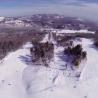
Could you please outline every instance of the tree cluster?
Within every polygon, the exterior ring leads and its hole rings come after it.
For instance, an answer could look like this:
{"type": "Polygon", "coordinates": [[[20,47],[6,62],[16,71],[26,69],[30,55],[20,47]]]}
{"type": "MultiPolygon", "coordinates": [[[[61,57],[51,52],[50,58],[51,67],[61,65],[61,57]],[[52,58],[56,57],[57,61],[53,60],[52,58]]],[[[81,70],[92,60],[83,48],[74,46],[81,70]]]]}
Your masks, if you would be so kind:
{"type": "Polygon", "coordinates": [[[87,55],[86,51],[83,51],[82,45],[79,44],[73,47],[69,46],[68,47],[64,49],[64,53],[68,55],[70,57],[72,57],[72,64],[75,64],[73,65],[78,66],[81,62],[81,60],[85,59],[87,55]]]}
{"type": "Polygon", "coordinates": [[[48,42],[44,43],[37,42],[36,40],[34,41],[33,39],[33,44],[32,42],[33,46],[30,50],[32,57],[32,61],[35,62],[41,60],[41,63],[42,61],[43,65],[48,66],[48,63],[47,62],[51,60],[52,57],[53,59],[54,49],[54,45],[53,44],[48,42]]]}

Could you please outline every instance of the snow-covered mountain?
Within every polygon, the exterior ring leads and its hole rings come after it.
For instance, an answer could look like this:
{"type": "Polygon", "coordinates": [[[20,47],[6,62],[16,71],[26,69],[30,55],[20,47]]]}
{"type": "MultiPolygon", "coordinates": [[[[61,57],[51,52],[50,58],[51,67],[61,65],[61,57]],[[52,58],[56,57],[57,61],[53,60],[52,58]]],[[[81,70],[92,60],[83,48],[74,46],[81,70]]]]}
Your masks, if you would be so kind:
{"type": "MultiPolygon", "coordinates": [[[[76,40],[74,43],[74,44],[78,44],[78,43],[82,44],[84,50],[87,51],[87,61],[83,61],[80,65],[80,67],[75,69],[76,70],[72,70],[70,66],[66,69],[66,60],[63,60],[67,58],[65,57],[63,53],[64,47],[58,46],[53,38],[51,38],[51,42],[55,43],[54,44],[54,59],[50,62],[49,67],[48,67],[37,65],[32,64],[31,59],[30,49],[32,46],[33,45],[29,42],[28,42],[21,48],[14,52],[10,53],[1,61],[0,62],[0,81],[1,79],[0,86],[0,98],[44,98],[97,98],[98,96],[97,92],[98,90],[97,85],[98,87],[98,78],[97,80],[98,72],[98,68],[97,64],[98,56],[97,50],[93,47],[92,48],[93,43],[94,42],[90,39],[81,38],[80,40],[76,40]]],[[[48,35],[47,33],[45,37],[42,41],[42,42],[49,41],[48,39],[48,35]]]]}
{"type": "Polygon", "coordinates": [[[20,18],[10,17],[1,17],[0,20],[0,26],[1,30],[3,28],[31,28],[40,29],[40,26],[33,22],[26,21],[29,19],[27,17],[26,20],[18,19],[20,18]]]}
{"type": "Polygon", "coordinates": [[[67,17],[62,15],[54,14],[38,14],[30,16],[12,17],[0,17],[0,28],[7,27],[19,27],[17,28],[22,27],[20,28],[24,27],[37,28],[37,29],[40,28],[46,28],[61,29],[76,30],[86,29],[92,31],[96,31],[98,27],[98,25],[93,22],[91,22],[87,20],[79,18],[71,17],[67,17]]]}
{"type": "MultiPolygon", "coordinates": [[[[98,72],[98,68],[97,64],[98,58],[98,51],[93,45],[94,41],[89,38],[93,38],[98,36],[98,35],[94,33],[97,33],[97,25],[92,22],[91,22],[78,18],[67,17],[54,14],[54,15],[39,14],[37,15],[18,17],[0,17],[0,29],[4,28],[10,28],[12,31],[12,28],[33,28],[39,30],[40,28],[42,32],[38,35],[42,36],[41,44],[42,43],[44,43],[48,41],[48,42],[53,44],[54,46],[53,58],[51,60],[48,67],[41,65],[37,65],[34,63],[32,63],[32,57],[30,51],[33,46],[31,42],[28,42],[21,47],[17,50],[8,54],[8,55],[1,60],[0,61],[0,98],[98,98],[98,93],[97,95],[98,87],[97,89],[98,83],[98,78],[97,80],[98,72]],[[67,55],[64,54],[64,48],[66,48],[62,45],[58,45],[57,40],[55,37],[61,38],[65,36],[67,39],[67,35],[63,34],[67,34],[72,36],[76,33],[81,34],[89,34],[84,38],[79,37],[76,39],[72,39],[73,41],[73,45],[81,44],[83,49],[83,50],[87,52],[87,57],[86,59],[81,61],[80,65],[77,67],[72,67],[71,63],[68,62],[70,58],[67,58],[67,55]],[[62,34],[62,36],[57,36],[61,34],[62,34]],[[46,35],[45,36],[43,35],[42,34],[42,33],[46,35]],[[87,37],[88,39],[85,38],[87,37]]],[[[14,42],[9,44],[5,42],[10,41],[11,37],[9,37],[11,33],[9,33],[10,31],[7,33],[3,33],[1,41],[2,50],[3,50],[7,47],[11,48],[10,44],[15,47],[14,42]],[[9,38],[6,41],[5,39],[3,44],[2,43],[2,39],[6,36],[3,36],[7,34],[8,36],[9,38]],[[6,47],[2,45],[6,43],[6,47]]],[[[15,36],[17,37],[21,36],[26,37],[30,36],[30,38],[33,36],[37,37],[36,33],[31,34],[29,33],[25,33],[29,35],[23,36],[24,32],[22,32],[20,35],[19,31],[18,32],[19,35],[15,36]]],[[[27,39],[26,38],[24,38],[19,41],[23,41],[27,39]]]]}

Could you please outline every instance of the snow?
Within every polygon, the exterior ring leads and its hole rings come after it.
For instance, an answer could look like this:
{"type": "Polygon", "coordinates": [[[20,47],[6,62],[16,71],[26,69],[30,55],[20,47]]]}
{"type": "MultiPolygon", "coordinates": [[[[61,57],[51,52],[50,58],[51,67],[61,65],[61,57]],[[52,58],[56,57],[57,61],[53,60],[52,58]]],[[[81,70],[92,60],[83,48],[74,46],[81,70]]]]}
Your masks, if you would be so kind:
{"type": "Polygon", "coordinates": [[[19,20],[8,20],[10,21],[6,21],[5,24],[9,24],[9,25],[13,24],[15,26],[24,26],[25,25],[23,21],[19,20]]]}
{"type": "Polygon", "coordinates": [[[98,59],[98,50],[94,48],[96,47],[93,46],[93,42],[92,39],[88,39],[82,38],[82,45],[84,50],[87,51],[87,60],[83,69],[81,72],[81,76],[79,80],[78,87],[76,88],[80,88],[83,95],[84,93],[87,97],[88,98],[97,98],[98,96],[97,92],[98,90],[97,86],[98,88],[98,78],[97,80],[98,72],[98,67],[97,63],[98,59]]]}
{"type": "Polygon", "coordinates": [[[3,21],[5,18],[6,17],[0,17],[0,21],[3,21]]]}
{"type": "MultiPolygon", "coordinates": [[[[51,62],[48,68],[40,65],[35,65],[31,63],[30,50],[29,52],[30,47],[32,47],[31,43],[27,43],[21,48],[16,51],[11,53],[6,56],[0,64],[0,98],[98,98],[98,93],[97,95],[98,87],[98,78],[97,80],[98,72],[98,68],[97,64],[98,56],[98,51],[92,47],[93,42],[89,39],[86,39],[82,38],[81,41],[78,42],[78,41],[75,43],[80,43],[83,45],[83,49],[87,51],[87,60],[86,62],[81,64],[81,67],[83,64],[83,66],[82,70],[78,69],[76,70],[72,70],[70,66],[67,70],[66,67],[66,63],[68,62],[64,60],[66,60],[66,56],[64,56],[62,50],[63,52],[64,48],[56,45],[56,43],[55,42],[54,53],[54,58],[51,62]],[[76,76],[81,70],[81,74],[80,78],[77,78],[76,76]]],[[[48,41],[48,36],[46,33],[46,37],[45,37],[42,42],[44,42],[48,41]]],[[[52,41],[54,40],[52,39],[51,39],[52,41]]]]}
{"type": "Polygon", "coordinates": [[[28,27],[32,26],[28,23],[24,23],[22,20],[7,20],[9,21],[5,21],[5,24],[9,26],[21,27],[25,27],[23,26],[28,27]]]}
{"type": "Polygon", "coordinates": [[[43,29],[54,33],[60,34],[67,33],[86,33],[95,34],[95,32],[94,31],[90,31],[86,29],[75,30],[71,29],[73,30],[67,29],[56,29],[50,28],[52,29],[48,28],[50,29],[46,28],[48,29],[43,29]]]}
{"type": "Polygon", "coordinates": [[[68,30],[64,29],[66,30],[58,30],[57,33],[89,33],[94,34],[96,32],[85,30],[87,29],[79,30],[68,30]]]}
{"type": "Polygon", "coordinates": [[[81,80],[86,81],[84,80],[89,80],[91,78],[96,78],[96,77],[98,74],[98,68],[97,64],[98,58],[98,50],[93,48],[95,48],[93,45],[93,41],[91,40],[86,39],[82,39],[82,44],[85,51],[86,49],[87,53],[87,60],[86,65],[83,71],[82,70],[81,80]]]}
{"type": "Polygon", "coordinates": [[[47,34],[46,33],[45,38],[40,42],[44,43],[50,40],[47,38],[50,36],[47,34]]]}
{"type": "Polygon", "coordinates": [[[47,42],[51,43],[56,44],[56,42],[53,38],[53,36],[52,32],[50,33],[45,35],[45,38],[40,42],[43,43],[47,42]]]}
{"type": "Polygon", "coordinates": [[[94,31],[90,31],[86,29],[76,30],[64,29],[59,30],[61,29],[54,29],[50,28],[52,29],[48,28],[50,29],[46,29],[44,30],[50,31],[54,33],[60,34],[65,33],[88,33],[95,34],[95,32],[94,31]]]}
{"type": "Polygon", "coordinates": [[[27,95],[23,84],[22,77],[22,73],[24,69],[27,65],[21,62],[21,60],[19,58],[21,55],[24,56],[30,53],[29,52],[27,49],[23,48],[21,49],[20,49],[15,52],[10,53],[10,54],[3,59],[3,62],[1,62],[0,67],[0,98],[27,98],[27,95]]]}

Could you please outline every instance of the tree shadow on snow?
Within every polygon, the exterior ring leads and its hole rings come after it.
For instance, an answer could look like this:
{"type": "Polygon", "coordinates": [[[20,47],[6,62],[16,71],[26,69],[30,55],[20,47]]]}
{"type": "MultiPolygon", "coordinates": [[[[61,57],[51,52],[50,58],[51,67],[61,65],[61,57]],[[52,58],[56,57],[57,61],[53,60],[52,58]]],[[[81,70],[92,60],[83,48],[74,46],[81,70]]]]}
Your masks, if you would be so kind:
{"type": "Polygon", "coordinates": [[[97,51],[98,51],[98,47],[96,47],[96,46],[92,44],[92,45],[89,46],[89,48],[92,48],[96,50],[97,51]]]}
{"type": "Polygon", "coordinates": [[[65,52],[61,52],[57,53],[57,55],[60,59],[61,60],[66,63],[70,62],[69,61],[69,57],[68,56],[63,53],[65,52]]]}
{"type": "Polygon", "coordinates": [[[25,55],[27,56],[20,56],[19,59],[23,62],[28,65],[32,65],[32,60],[30,55],[25,55]]]}

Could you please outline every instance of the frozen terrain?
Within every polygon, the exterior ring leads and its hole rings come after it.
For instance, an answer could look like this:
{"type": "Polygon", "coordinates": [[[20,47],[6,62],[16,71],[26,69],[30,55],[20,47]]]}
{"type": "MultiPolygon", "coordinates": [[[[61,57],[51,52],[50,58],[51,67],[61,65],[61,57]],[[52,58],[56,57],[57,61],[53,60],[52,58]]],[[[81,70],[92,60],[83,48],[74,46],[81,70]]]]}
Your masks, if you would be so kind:
{"type": "Polygon", "coordinates": [[[94,31],[90,31],[86,29],[76,30],[63,29],[59,30],[61,29],[46,29],[44,30],[49,30],[55,33],[59,34],[62,33],[60,34],[65,33],[87,33],[94,34],[96,32],[94,31]]]}
{"type": "Polygon", "coordinates": [[[25,49],[24,47],[20,49],[15,52],[10,53],[10,54],[3,59],[0,63],[0,98],[27,98],[27,96],[23,83],[22,79],[22,75],[23,71],[27,65],[22,62],[20,58],[21,56],[25,56],[29,54],[29,51],[25,45],[25,49]]]}
{"type": "Polygon", "coordinates": [[[6,18],[4,17],[0,17],[0,22],[4,20],[6,18]]]}
{"type": "Polygon", "coordinates": [[[96,32],[92,31],[88,31],[87,29],[79,30],[65,30],[67,29],[56,32],[58,33],[90,33],[94,34],[96,32]]]}
{"type": "MultiPolygon", "coordinates": [[[[92,40],[83,38],[81,41],[77,41],[76,44],[79,43],[80,43],[83,45],[83,49],[87,51],[87,61],[82,62],[80,66],[81,68],[76,69],[78,70],[72,70],[71,67],[66,65],[66,56],[63,55],[63,47],[58,47],[55,42],[53,42],[55,45],[54,54],[54,58],[50,64],[49,67],[46,67],[38,65],[33,65],[31,62],[30,53],[29,49],[33,46],[29,43],[27,43],[20,49],[7,55],[0,63],[0,98],[98,98],[98,93],[97,95],[98,87],[98,78],[97,80],[98,72],[98,67],[97,63],[98,57],[98,50],[94,49],[92,40]],[[80,77],[77,76],[80,75],[80,77]],[[81,72],[81,76],[80,74],[81,72]]],[[[46,35],[42,42],[44,42],[48,40],[47,37],[49,35],[46,35]]],[[[53,41],[52,38],[51,41],[53,41]]]]}

